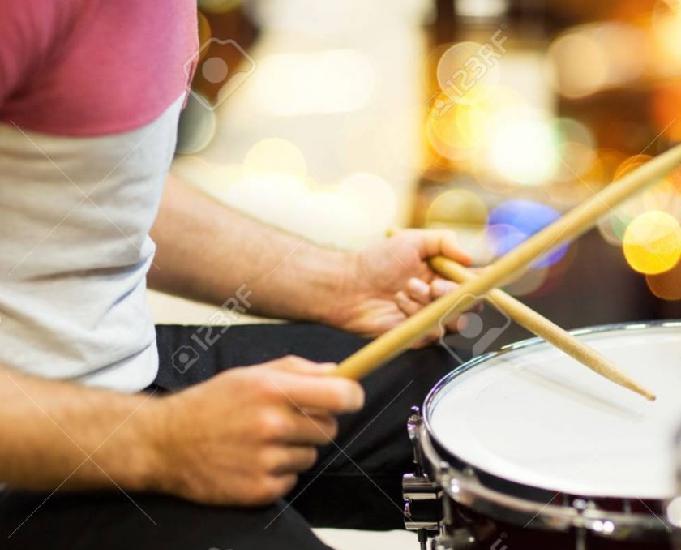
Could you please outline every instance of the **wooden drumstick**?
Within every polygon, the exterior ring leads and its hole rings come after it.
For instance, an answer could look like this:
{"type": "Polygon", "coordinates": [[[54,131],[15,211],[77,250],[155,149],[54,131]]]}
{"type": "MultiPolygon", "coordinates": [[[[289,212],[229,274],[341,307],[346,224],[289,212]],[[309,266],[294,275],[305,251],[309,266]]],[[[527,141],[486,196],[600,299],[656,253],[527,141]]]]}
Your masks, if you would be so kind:
{"type": "MultiPolygon", "coordinates": [[[[484,298],[519,324],[572,357],[596,373],[621,386],[631,390],[652,401],[656,399],[655,395],[638,384],[616,368],[609,360],[597,351],[583,343],[554,323],[500,289],[491,289],[484,298]]],[[[430,258],[430,266],[442,276],[458,283],[463,283],[475,278],[476,274],[455,262],[442,256],[430,258]]]]}
{"type": "Polygon", "coordinates": [[[433,327],[450,316],[468,309],[494,287],[518,277],[531,263],[556,246],[580,235],[594,225],[602,216],[677,167],[681,162],[681,144],[647,162],[608,186],[557,220],[481,271],[477,277],[463,284],[452,292],[434,301],[394,328],[375,339],[342,362],[336,371],[337,375],[355,379],[363,377],[425,336],[433,327]]]}

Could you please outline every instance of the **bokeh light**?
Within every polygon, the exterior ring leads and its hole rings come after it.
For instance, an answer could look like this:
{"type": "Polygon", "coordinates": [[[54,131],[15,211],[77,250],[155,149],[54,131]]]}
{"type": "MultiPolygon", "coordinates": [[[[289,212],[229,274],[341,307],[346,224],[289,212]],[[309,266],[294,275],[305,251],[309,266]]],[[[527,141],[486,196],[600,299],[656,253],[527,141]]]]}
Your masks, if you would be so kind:
{"type": "Polygon", "coordinates": [[[207,13],[212,13],[217,14],[224,13],[238,6],[241,2],[241,0],[198,0],[198,4],[199,8],[207,13]]]}
{"type": "Polygon", "coordinates": [[[637,154],[626,159],[619,165],[615,172],[614,177],[615,180],[620,179],[624,176],[636,169],[650,160],[652,157],[651,155],[643,154],[637,154]]]}
{"type": "Polygon", "coordinates": [[[681,141],[681,79],[677,78],[668,82],[659,84],[654,90],[651,105],[651,113],[653,120],[661,133],[673,141],[681,141]]]}
{"type": "Polygon", "coordinates": [[[558,118],[553,123],[556,135],[558,160],[556,168],[556,179],[560,181],[567,181],[572,182],[584,176],[590,168],[592,168],[597,159],[595,150],[596,146],[595,139],[590,129],[585,125],[575,119],[565,118],[558,118]]]}
{"type": "Polygon", "coordinates": [[[267,173],[286,174],[303,180],[307,174],[307,165],[302,152],[292,142],[279,138],[267,138],[257,142],[247,153],[243,162],[245,171],[258,174],[267,173]]]}
{"type": "Polygon", "coordinates": [[[612,213],[605,216],[599,220],[597,227],[601,235],[607,243],[617,247],[621,246],[625,230],[632,218],[625,213],[616,214],[612,213]]]}
{"type": "MultiPolygon", "coordinates": [[[[605,240],[609,243],[619,247],[622,243],[625,232],[630,223],[638,216],[649,211],[660,211],[665,212],[675,218],[681,216],[681,191],[678,186],[678,173],[674,173],[664,179],[659,180],[656,184],[623,203],[601,219],[598,224],[598,228],[605,240]]],[[[619,179],[651,159],[650,155],[639,154],[625,159],[615,170],[614,179],[619,179]]]]}
{"type": "Polygon", "coordinates": [[[498,65],[491,63],[487,63],[481,58],[480,54],[485,45],[471,41],[463,41],[450,46],[442,55],[437,63],[436,75],[440,89],[453,101],[457,101],[476,88],[497,84],[500,78],[498,65]]]}
{"type": "Polygon", "coordinates": [[[639,215],[627,226],[623,240],[623,252],[628,263],[635,271],[645,274],[653,275],[663,273],[673,268],[678,262],[681,257],[681,228],[677,219],[665,212],[654,210],[639,215]]]}
{"type": "Polygon", "coordinates": [[[654,295],[661,299],[669,301],[674,301],[681,300],[681,261],[671,269],[662,273],[654,275],[646,275],[646,281],[649,288],[654,295]]]}
{"type": "Polygon", "coordinates": [[[209,51],[209,47],[201,47],[201,45],[209,44],[208,43],[212,36],[212,31],[210,23],[205,15],[200,10],[197,13],[198,22],[199,50],[199,65],[205,58],[209,51]]]}
{"type": "Polygon", "coordinates": [[[561,36],[554,41],[549,50],[549,55],[555,68],[556,87],[562,95],[571,98],[578,98],[592,94],[605,86],[608,76],[608,71],[606,55],[598,41],[584,33],[574,31],[561,36]]]}
{"type": "Polygon", "coordinates": [[[310,52],[272,54],[260,60],[252,78],[255,105],[269,115],[288,117],[317,114],[344,113],[358,110],[367,105],[373,94],[376,78],[375,71],[368,56],[359,51],[350,49],[332,49],[310,52]]]}
{"type": "Polygon", "coordinates": [[[654,7],[651,20],[657,72],[667,76],[677,75],[681,67],[681,44],[679,40],[681,33],[681,4],[676,0],[658,0],[654,7]]]}
{"type": "Polygon", "coordinates": [[[525,109],[501,114],[493,123],[494,130],[486,155],[489,165],[496,176],[503,180],[522,185],[532,186],[547,183],[555,176],[558,164],[556,135],[553,129],[549,118],[534,110],[525,109]]]}
{"type": "Polygon", "coordinates": [[[608,22],[579,26],[560,35],[549,48],[549,58],[554,68],[555,88],[565,97],[576,99],[591,95],[608,87],[620,86],[639,77],[643,71],[644,63],[645,40],[641,31],[633,26],[622,23],[608,22]]]}
{"type": "MultiPolygon", "coordinates": [[[[504,202],[491,211],[488,222],[488,230],[491,239],[495,244],[497,254],[502,255],[508,252],[531,236],[556,220],[560,215],[558,211],[547,205],[534,201],[517,199],[504,202]]],[[[549,267],[559,261],[566,253],[568,245],[561,245],[533,263],[532,267],[537,268],[549,267]]]]}
{"type": "Polygon", "coordinates": [[[543,286],[547,279],[549,274],[549,268],[534,268],[526,271],[515,281],[505,286],[504,289],[509,294],[520,297],[524,296],[528,296],[538,291],[543,286]]]}
{"type": "Polygon", "coordinates": [[[498,128],[498,122],[506,114],[514,112],[523,103],[517,94],[511,90],[498,86],[478,86],[452,101],[444,92],[440,94],[428,115],[426,123],[426,135],[431,146],[441,155],[447,159],[471,168],[484,161],[484,152],[498,128]]]}
{"type": "Polygon", "coordinates": [[[373,221],[374,231],[382,235],[396,224],[397,208],[397,199],[394,188],[382,178],[374,174],[366,173],[354,173],[342,179],[338,185],[338,193],[345,196],[350,202],[354,203],[363,216],[373,221]]]}
{"type": "Polygon", "coordinates": [[[502,16],[508,9],[509,0],[457,0],[455,3],[456,14],[463,17],[478,18],[493,18],[502,16]]]}
{"type": "Polygon", "coordinates": [[[469,161],[486,138],[484,121],[490,106],[488,94],[476,92],[468,94],[455,103],[442,92],[429,113],[426,125],[426,134],[430,143],[439,154],[452,161],[469,161]]]}
{"type": "Polygon", "coordinates": [[[488,211],[486,204],[477,194],[465,189],[452,189],[439,194],[429,205],[426,215],[426,227],[435,227],[460,226],[467,227],[481,227],[487,225],[488,211]]]}
{"type": "Polygon", "coordinates": [[[215,114],[213,110],[206,108],[208,100],[203,97],[199,98],[199,92],[192,92],[187,99],[187,103],[181,114],[180,122],[178,126],[178,131],[176,149],[177,154],[194,154],[200,152],[210,144],[216,133],[217,123],[215,114]]]}

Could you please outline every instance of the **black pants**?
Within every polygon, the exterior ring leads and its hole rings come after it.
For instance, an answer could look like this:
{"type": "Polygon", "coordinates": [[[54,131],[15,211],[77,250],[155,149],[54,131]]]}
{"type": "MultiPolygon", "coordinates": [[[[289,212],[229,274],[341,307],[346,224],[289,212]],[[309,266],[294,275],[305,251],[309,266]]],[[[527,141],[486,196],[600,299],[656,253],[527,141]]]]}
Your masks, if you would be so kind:
{"type": "MultiPolygon", "coordinates": [[[[317,550],[328,548],[311,533],[310,526],[379,529],[401,528],[403,524],[400,484],[402,474],[412,470],[410,445],[406,433],[406,421],[412,405],[420,405],[427,391],[457,363],[440,347],[407,352],[363,381],[367,395],[367,402],[363,412],[341,417],[339,434],[334,443],[320,450],[320,459],[314,469],[300,476],[299,485],[283,500],[261,510],[202,506],[163,495],[134,493],[126,495],[116,489],[92,493],[37,493],[6,490],[0,493],[0,549],[79,550],[94,548],[105,550],[136,548],[148,550],[261,550],[274,549],[317,550]]],[[[305,324],[233,326],[223,334],[214,329],[180,326],[158,326],[157,333],[161,368],[154,386],[161,391],[175,391],[202,381],[227,368],[258,363],[291,353],[316,361],[340,361],[364,343],[360,338],[322,326],[305,324]]]]}

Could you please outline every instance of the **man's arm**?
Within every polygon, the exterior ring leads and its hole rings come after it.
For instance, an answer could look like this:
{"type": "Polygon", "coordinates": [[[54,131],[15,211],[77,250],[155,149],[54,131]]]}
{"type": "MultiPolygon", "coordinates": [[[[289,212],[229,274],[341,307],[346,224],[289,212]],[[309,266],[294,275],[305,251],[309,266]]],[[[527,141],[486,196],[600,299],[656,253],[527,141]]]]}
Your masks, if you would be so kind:
{"type": "Polygon", "coordinates": [[[330,305],[335,303],[354,268],[355,254],[324,248],[253,219],[217,202],[200,191],[170,176],[168,180],[160,211],[151,233],[157,245],[157,252],[148,279],[151,288],[209,303],[220,305],[233,296],[243,284],[249,293],[248,300],[253,306],[253,313],[282,318],[327,321],[330,305]]]}
{"type": "Polygon", "coordinates": [[[0,366],[0,481],[21,488],[51,490],[61,484],[66,488],[87,488],[111,485],[114,479],[117,484],[132,490],[146,489],[158,458],[154,454],[151,443],[157,429],[149,412],[157,400],[150,396],[128,395],[87,388],[70,383],[46,380],[24,374],[0,366]]]}
{"type": "Polygon", "coordinates": [[[187,390],[165,397],[123,394],[80,386],[74,383],[45,380],[0,367],[0,480],[15,488],[40,490],[101,488],[162,491],[201,502],[244,505],[263,504],[278,498],[293,487],[298,473],[311,467],[316,460],[316,446],[328,443],[336,435],[335,415],[359,410],[363,402],[363,392],[358,383],[327,375],[334,367],[316,364],[294,357],[287,357],[261,365],[231,369],[187,390]]]}

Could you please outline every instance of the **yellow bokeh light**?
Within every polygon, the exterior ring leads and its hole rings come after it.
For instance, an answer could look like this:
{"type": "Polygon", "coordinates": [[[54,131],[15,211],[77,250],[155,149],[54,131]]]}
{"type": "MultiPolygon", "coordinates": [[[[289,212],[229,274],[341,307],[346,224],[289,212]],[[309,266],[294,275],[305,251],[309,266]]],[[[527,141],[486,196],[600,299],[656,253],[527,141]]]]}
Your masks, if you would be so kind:
{"type": "Polygon", "coordinates": [[[664,74],[676,74],[681,64],[681,46],[678,39],[681,28],[681,4],[677,1],[663,1],[657,3],[653,12],[652,27],[655,50],[655,61],[658,63],[660,72],[664,74]]]}
{"type": "Polygon", "coordinates": [[[549,119],[541,113],[529,109],[525,109],[510,113],[504,113],[495,119],[493,126],[495,130],[490,141],[486,159],[490,167],[497,177],[512,183],[529,186],[546,184],[555,176],[558,166],[558,147],[556,135],[549,119]]]}
{"type": "Polygon", "coordinates": [[[681,263],[677,263],[672,269],[663,273],[655,275],[646,275],[646,281],[651,292],[658,298],[669,301],[676,301],[681,300],[681,263]]]}
{"type": "MultiPolygon", "coordinates": [[[[208,43],[212,36],[212,31],[210,23],[204,14],[200,10],[197,12],[198,24],[199,45],[204,45],[208,43]]],[[[199,48],[199,62],[202,62],[207,55],[210,48],[206,47],[199,48]]]]}
{"type": "Polygon", "coordinates": [[[650,275],[663,273],[673,268],[678,262],[681,257],[681,227],[677,219],[665,212],[654,210],[639,215],[628,225],[623,237],[623,252],[628,263],[635,271],[650,275]]]}
{"type": "MultiPolygon", "coordinates": [[[[618,246],[622,243],[625,231],[632,220],[643,214],[653,211],[666,213],[672,218],[678,219],[681,215],[681,198],[674,175],[659,180],[656,184],[620,205],[599,221],[598,227],[603,237],[611,244],[618,246]]],[[[636,155],[622,161],[614,172],[613,179],[617,180],[625,176],[652,158],[648,155],[636,155]]]]}
{"type": "Polygon", "coordinates": [[[553,124],[558,145],[557,179],[561,181],[572,181],[579,180],[588,170],[592,168],[597,159],[595,148],[595,139],[591,130],[584,124],[574,119],[566,118],[560,118],[555,120],[553,124]]]}
{"type": "Polygon", "coordinates": [[[500,70],[496,62],[482,57],[481,53],[484,49],[484,45],[476,42],[464,41],[452,45],[443,53],[438,62],[436,73],[440,89],[449,97],[455,101],[470,93],[473,89],[485,86],[497,84],[500,79],[500,70]]]}
{"type": "Polygon", "coordinates": [[[430,143],[439,154],[451,160],[470,160],[474,152],[486,139],[486,120],[492,107],[489,94],[476,91],[471,91],[454,101],[443,93],[439,97],[434,108],[430,111],[426,127],[426,132],[430,143]]]}
{"type": "Polygon", "coordinates": [[[426,214],[426,226],[456,225],[469,226],[483,226],[487,223],[488,213],[488,209],[484,202],[479,196],[472,192],[464,189],[452,189],[439,194],[431,203],[426,214]]]}
{"type": "Polygon", "coordinates": [[[298,178],[304,179],[307,174],[307,167],[305,159],[301,151],[292,143],[284,139],[278,138],[266,138],[255,144],[247,153],[244,159],[244,167],[247,172],[252,173],[272,173],[289,175],[298,178]]]}
{"type": "Polygon", "coordinates": [[[354,173],[341,180],[337,187],[336,194],[349,200],[361,214],[367,226],[379,229],[378,235],[383,234],[397,223],[398,201],[394,187],[382,178],[374,174],[366,173],[354,173]]]}
{"type": "Polygon", "coordinates": [[[208,13],[221,14],[226,12],[237,7],[241,2],[241,0],[199,0],[198,3],[200,9],[208,13]]]}
{"type": "Polygon", "coordinates": [[[358,111],[368,106],[373,98],[377,80],[376,70],[370,57],[362,51],[353,49],[323,49],[316,51],[308,51],[270,54],[258,60],[258,68],[253,75],[253,93],[258,109],[269,115],[280,117],[294,117],[304,115],[342,113],[358,111]]]}
{"type": "Polygon", "coordinates": [[[572,98],[578,98],[593,94],[607,84],[608,74],[608,61],[602,45],[596,40],[584,32],[576,31],[563,35],[556,39],[549,49],[549,56],[555,68],[556,84],[562,95],[572,98]]]}
{"type": "Polygon", "coordinates": [[[456,162],[475,163],[482,150],[487,146],[497,130],[496,122],[504,115],[516,111],[523,102],[512,90],[497,86],[480,86],[472,89],[463,95],[454,99],[441,92],[429,114],[426,125],[426,134],[430,144],[443,157],[456,162]]]}

